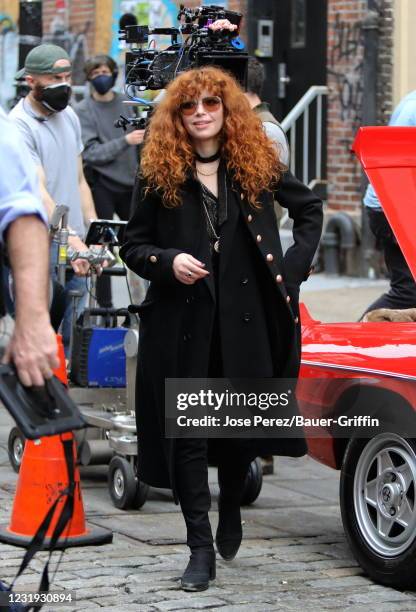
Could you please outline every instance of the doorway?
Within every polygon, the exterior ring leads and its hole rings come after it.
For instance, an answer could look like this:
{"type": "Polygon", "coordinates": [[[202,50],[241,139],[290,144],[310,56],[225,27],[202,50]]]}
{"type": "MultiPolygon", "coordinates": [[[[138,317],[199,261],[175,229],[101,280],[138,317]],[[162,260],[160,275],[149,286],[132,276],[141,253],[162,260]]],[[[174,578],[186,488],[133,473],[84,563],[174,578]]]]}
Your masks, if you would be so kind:
{"type": "Polygon", "coordinates": [[[266,80],[263,96],[264,100],[270,103],[272,112],[279,120],[283,119],[304,94],[311,85],[326,85],[327,15],[327,0],[249,0],[247,20],[249,54],[257,55],[264,65],[266,72],[266,80]],[[262,57],[261,38],[262,29],[267,35],[268,22],[271,26],[273,38],[272,45],[272,57],[262,57]]]}
{"type": "MultiPolygon", "coordinates": [[[[273,114],[281,122],[312,85],[326,85],[327,47],[327,0],[249,0],[249,5],[247,25],[249,53],[258,57],[265,67],[266,77],[262,98],[269,103],[273,114]]],[[[316,126],[317,116],[316,105],[312,105],[308,119],[311,136],[305,143],[307,153],[305,158],[303,117],[298,120],[295,139],[291,139],[292,161],[291,166],[297,176],[307,183],[312,185],[316,175],[313,170],[316,166],[318,141],[316,134],[316,126]]],[[[321,135],[319,158],[322,162],[319,182],[325,182],[326,172],[326,131],[324,126],[321,135]]],[[[322,125],[326,126],[326,101],[324,97],[322,108],[322,125]]]]}

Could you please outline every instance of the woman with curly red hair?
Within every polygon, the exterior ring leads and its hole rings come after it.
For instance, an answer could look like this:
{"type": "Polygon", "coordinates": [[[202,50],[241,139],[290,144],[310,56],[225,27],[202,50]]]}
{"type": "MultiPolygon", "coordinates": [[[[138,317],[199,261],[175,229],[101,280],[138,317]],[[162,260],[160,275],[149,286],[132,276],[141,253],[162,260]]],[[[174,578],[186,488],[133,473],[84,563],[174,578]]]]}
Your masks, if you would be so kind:
{"type": "MultiPolygon", "coordinates": [[[[165,96],[152,116],[141,158],[140,173],[135,192],[137,207],[128,225],[121,256],[133,271],[151,281],[147,296],[138,309],[141,318],[136,410],[139,441],[138,478],[156,487],[171,487],[184,515],[191,558],[181,580],[183,590],[205,590],[215,575],[215,555],[208,513],[211,501],[208,480],[208,444],[206,439],[164,438],[164,384],[166,378],[297,378],[300,360],[299,286],[307,277],[321,232],[322,208],[320,200],[281,165],[274,144],[269,141],[237,82],[220,68],[204,67],[186,71],[169,84],[165,96]],[[273,206],[274,196],[294,220],[294,244],[283,255],[273,206]]],[[[219,519],[215,538],[218,552],[226,560],[234,558],[242,540],[240,504],[249,464],[257,455],[272,454],[299,456],[307,451],[304,438],[272,439],[210,439],[209,451],[214,445],[220,491],[218,503],[219,519]]]]}

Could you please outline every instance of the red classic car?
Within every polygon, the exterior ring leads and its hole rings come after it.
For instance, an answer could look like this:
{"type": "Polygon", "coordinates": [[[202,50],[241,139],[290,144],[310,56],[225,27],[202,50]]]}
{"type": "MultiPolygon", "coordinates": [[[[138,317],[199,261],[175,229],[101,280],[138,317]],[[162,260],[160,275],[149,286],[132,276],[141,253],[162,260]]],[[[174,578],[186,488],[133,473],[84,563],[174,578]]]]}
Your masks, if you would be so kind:
{"type": "MultiPolygon", "coordinates": [[[[305,306],[301,305],[302,327],[302,362],[297,394],[302,416],[315,417],[366,414],[379,418],[383,426],[379,433],[376,427],[364,438],[357,427],[349,437],[338,437],[322,430],[323,438],[316,432],[308,440],[310,456],[340,471],[340,501],[343,524],[348,541],[359,563],[372,578],[384,584],[401,588],[413,588],[416,583],[416,323],[386,322],[344,323],[322,323],[311,318],[305,306]]],[[[390,127],[371,127],[360,129],[353,147],[377,193],[385,213],[415,278],[416,272],[416,128],[390,127]]]]}

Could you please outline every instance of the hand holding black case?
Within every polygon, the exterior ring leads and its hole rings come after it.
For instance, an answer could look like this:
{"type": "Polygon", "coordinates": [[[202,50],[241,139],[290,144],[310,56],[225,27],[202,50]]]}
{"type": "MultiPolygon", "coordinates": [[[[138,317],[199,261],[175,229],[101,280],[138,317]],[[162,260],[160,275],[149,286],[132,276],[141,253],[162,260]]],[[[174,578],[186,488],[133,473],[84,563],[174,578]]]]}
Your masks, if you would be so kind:
{"type": "Polygon", "coordinates": [[[86,424],[77,406],[69,396],[65,387],[56,377],[46,380],[44,387],[25,387],[20,381],[14,368],[8,365],[0,365],[0,399],[27,439],[37,439],[45,436],[49,436],[84,428],[86,424]]]}

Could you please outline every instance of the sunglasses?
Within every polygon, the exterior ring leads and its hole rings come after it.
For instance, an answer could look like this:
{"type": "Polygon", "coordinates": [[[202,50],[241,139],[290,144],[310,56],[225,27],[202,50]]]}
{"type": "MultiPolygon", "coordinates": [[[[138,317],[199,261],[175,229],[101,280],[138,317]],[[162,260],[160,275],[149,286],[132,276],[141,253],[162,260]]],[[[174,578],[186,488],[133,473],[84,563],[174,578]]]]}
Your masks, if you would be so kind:
{"type": "MultiPolygon", "coordinates": [[[[208,96],[201,99],[203,109],[207,112],[213,112],[217,111],[221,107],[222,101],[218,96],[208,96]]],[[[181,103],[179,108],[182,114],[188,116],[193,115],[196,111],[198,107],[198,100],[190,100],[181,103]]]]}

